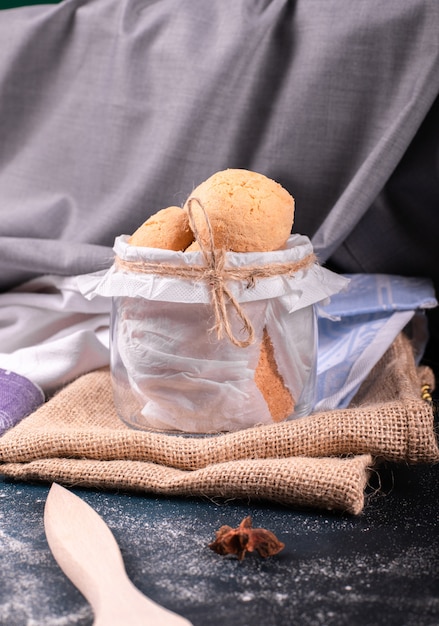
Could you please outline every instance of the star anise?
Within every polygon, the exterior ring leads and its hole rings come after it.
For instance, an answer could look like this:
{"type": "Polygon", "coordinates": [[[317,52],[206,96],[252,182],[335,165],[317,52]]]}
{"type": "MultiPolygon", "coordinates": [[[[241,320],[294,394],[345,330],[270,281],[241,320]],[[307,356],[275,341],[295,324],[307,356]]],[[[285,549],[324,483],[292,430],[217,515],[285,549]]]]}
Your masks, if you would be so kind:
{"type": "Polygon", "coordinates": [[[220,527],[216,534],[215,540],[209,544],[209,548],[221,555],[236,555],[239,560],[242,560],[247,552],[252,552],[256,550],[260,556],[265,558],[276,554],[284,548],[285,544],[279,541],[275,535],[271,531],[261,528],[253,528],[251,516],[246,516],[236,529],[226,525],[220,527]]]}

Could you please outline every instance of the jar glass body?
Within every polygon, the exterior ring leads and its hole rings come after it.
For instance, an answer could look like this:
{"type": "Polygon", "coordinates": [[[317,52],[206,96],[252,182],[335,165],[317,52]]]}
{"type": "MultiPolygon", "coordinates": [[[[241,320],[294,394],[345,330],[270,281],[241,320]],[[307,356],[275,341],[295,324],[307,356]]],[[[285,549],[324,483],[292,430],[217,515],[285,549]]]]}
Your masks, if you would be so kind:
{"type": "MultiPolygon", "coordinates": [[[[151,301],[145,298],[113,297],[112,303],[110,349],[111,353],[111,370],[114,400],[118,415],[125,423],[134,428],[173,433],[208,434],[234,431],[258,425],[302,417],[311,412],[315,401],[316,384],[317,328],[315,308],[313,304],[289,313],[289,305],[282,298],[246,303],[245,310],[255,330],[256,342],[245,348],[234,346],[227,337],[219,339],[212,330],[212,308],[209,304],[151,301]]],[[[235,332],[239,335],[240,323],[231,310],[230,315],[235,332]]]]}

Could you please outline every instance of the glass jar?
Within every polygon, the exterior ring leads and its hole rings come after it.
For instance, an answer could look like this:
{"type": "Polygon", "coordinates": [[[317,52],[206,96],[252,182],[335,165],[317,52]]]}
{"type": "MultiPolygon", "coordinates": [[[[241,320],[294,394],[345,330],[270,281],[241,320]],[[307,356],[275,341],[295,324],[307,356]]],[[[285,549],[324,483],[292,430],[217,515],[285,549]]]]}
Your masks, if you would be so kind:
{"type": "Polygon", "coordinates": [[[257,338],[253,344],[244,348],[233,345],[228,338],[218,339],[209,331],[212,323],[210,305],[165,303],[138,298],[114,297],[111,318],[111,370],[115,405],[119,416],[126,423],[135,428],[194,433],[210,433],[232,431],[260,424],[303,416],[311,412],[315,397],[316,375],[316,326],[314,306],[312,305],[288,315],[282,327],[293,341],[286,341],[282,336],[275,339],[266,334],[272,345],[282,341],[282,350],[273,350],[277,360],[274,371],[267,362],[260,364],[261,344],[264,338],[263,325],[266,306],[252,306],[252,320],[258,319],[257,338]],[[272,387],[277,384],[284,397],[277,409],[272,387]],[[288,412],[288,396],[291,408],[288,412]]]}
{"type": "Polygon", "coordinates": [[[342,288],[343,284],[337,275],[323,268],[314,260],[310,241],[302,235],[292,235],[285,250],[267,253],[226,253],[226,268],[265,268],[277,263],[279,268],[289,263],[298,271],[265,276],[259,270],[255,281],[232,279],[224,281],[227,286],[224,307],[229,333],[219,333],[212,293],[212,283],[206,275],[191,277],[191,268],[202,268],[206,261],[199,252],[187,253],[129,246],[127,236],[117,238],[114,246],[117,260],[96,289],[96,294],[112,296],[111,333],[111,370],[115,405],[120,419],[134,428],[176,433],[204,434],[234,431],[248,427],[301,417],[311,412],[315,401],[317,346],[316,304],[342,288]],[[252,340],[244,341],[248,328],[243,332],[243,318],[250,323],[252,340]],[[172,268],[189,268],[187,277],[172,268]]]}

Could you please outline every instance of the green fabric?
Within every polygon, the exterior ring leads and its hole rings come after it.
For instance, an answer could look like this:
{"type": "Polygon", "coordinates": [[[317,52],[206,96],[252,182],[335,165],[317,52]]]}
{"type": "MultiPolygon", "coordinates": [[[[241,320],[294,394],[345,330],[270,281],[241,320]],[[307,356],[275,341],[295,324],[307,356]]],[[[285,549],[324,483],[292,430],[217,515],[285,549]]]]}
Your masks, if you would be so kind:
{"type": "Polygon", "coordinates": [[[15,8],[23,6],[49,4],[54,4],[59,3],[63,0],[0,0],[0,10],[15,8]]]}

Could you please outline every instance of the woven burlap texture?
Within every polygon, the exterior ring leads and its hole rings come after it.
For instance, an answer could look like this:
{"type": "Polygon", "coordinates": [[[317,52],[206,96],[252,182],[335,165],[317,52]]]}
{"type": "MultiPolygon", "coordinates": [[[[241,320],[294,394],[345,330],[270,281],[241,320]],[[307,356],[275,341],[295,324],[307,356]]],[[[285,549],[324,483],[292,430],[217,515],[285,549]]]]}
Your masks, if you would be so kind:
{"type": "Polygon", "coordinates": [[[431,405],[419,398],[422,383],[434,384],[431,370],[416,368],[409,339],[400,335],[366,380],[349,409],[317,413],[297,420],[209,437],[186,437],[131,430],[119,420],[114,409],[109,371],[105,369],[86,374],[67,386],[38,410],[0,438],[0,470],[4,475],[23,480],[40,480],[92,487],[126,489],[158,494],[229,498],[259,499],[278,502],[288,505],[335,509],[357,514],[363,510],[368,476],[377,458],[410,463],[431,463],[439,461],[439,454],[431,405]]]}

